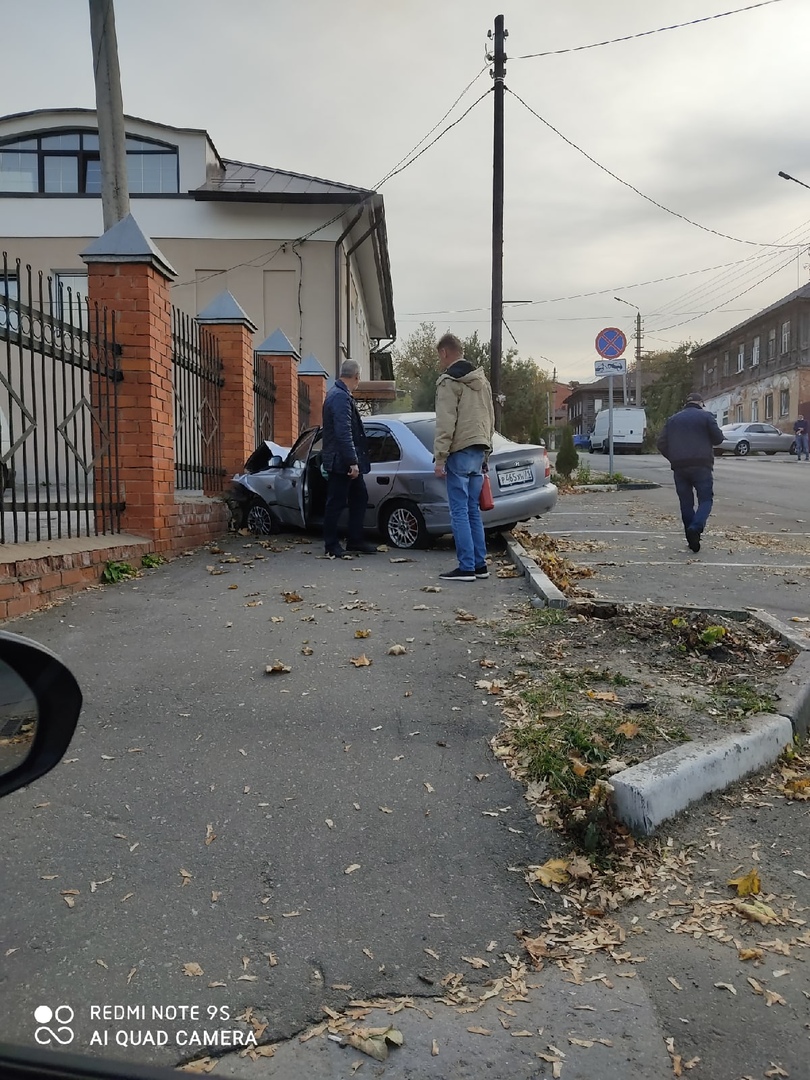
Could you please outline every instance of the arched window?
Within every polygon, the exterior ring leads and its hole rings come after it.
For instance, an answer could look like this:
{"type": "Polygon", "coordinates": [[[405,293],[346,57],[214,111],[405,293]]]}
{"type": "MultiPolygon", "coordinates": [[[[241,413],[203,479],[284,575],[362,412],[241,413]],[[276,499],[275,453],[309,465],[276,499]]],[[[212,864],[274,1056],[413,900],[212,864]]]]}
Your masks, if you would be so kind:
{"type": "MultiPolygon", "coordinates": [[[[98,134],[93,131],[60,131],[0,141],[0,193],[101,194],[101,176],[98,134]]],[[[126,137],[126,153],[130,194],[178,193],[179,187],[177,146],[131,136],[126,137]]]]}

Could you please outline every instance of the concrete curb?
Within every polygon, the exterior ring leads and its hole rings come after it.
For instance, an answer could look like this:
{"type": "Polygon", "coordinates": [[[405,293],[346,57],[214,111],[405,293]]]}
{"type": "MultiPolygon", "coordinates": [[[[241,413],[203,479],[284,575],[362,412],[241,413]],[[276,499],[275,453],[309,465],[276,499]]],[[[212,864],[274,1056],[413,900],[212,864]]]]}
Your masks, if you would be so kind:
{"type": "Polygon", "coordinates": [[[779,701],[780,712],[789,718],[792,723],[795,735],[804,741],[810,734],[810,653],[802,652],[777,683],[776,690],[779,701]]]}
{"type": "Polygon", "coordinates": [[[508,534],[504,534],[509,555],[515,565],[525,576],[529,585],[533,592],[544,601],[544,606],[561,609],[568,608],[568,600],[565,596],[541,570],[522,545],[508,534]]]}
{"type": "Polygon", "coordinates": [[[803,652],[810,649],[810,640],[779,619],[763,609],[755,608],[746,609],[750,615],[762,622],[769,628],[778,634],[785,640],[803,652]]]}
{"type": "Polygon", "coordinates": [[[793,727],[789,717],[778,715],[759,715],[748,718],[749,732],[733,734],[711,742],[685,744],[614,775],[609,781],[614,788],[613,801],[617,817],[635,833],[650,836],[662,822],[676,815],[711,792],[717,791],[774,762],[793,741],[793,727]]]}

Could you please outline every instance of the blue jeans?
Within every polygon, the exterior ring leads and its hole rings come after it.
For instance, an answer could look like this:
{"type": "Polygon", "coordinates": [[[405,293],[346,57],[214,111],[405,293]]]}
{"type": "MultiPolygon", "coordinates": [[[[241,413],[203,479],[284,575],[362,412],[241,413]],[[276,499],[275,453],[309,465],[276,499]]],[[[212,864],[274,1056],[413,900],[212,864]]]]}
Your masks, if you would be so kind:
{"type": "Polygon", "coordinates": [[[712,468],[708,466],[693,466],[684,468],[677,468],[672,471],[676,490],[679,499],[682,518],[685,530],[692,530],[701,534],[704,530],[713,505],[713,475],[712,468]],[[695,509],[695,494],[697,498],[697,509],[695,509]]]}
{"type": "Polygon", "coordinates": [[[486,563],[486,544],[483,525],[480,513],[479,501],[483,483],[483,472],[484,450],[474,448],[468,448],[450,454],[446,461],[447,488],[452,530],[456,548],[459,568],[470,572],[486,563]]]}
{"type": "Polygon", "coordinates": [[[810,436],[806,435],[798,434],[796,436],[796,455],[798,461],[804,453],[805,459],[810,459],[810,436]]]}

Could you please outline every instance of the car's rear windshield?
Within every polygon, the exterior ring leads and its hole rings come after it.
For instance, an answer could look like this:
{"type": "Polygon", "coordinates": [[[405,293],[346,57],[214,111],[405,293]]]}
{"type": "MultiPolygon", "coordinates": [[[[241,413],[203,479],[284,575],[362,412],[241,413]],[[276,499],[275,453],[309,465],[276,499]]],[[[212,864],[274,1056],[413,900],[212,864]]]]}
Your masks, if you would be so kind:
{"type": "MultiPolygon", "coordinates": [[[[408,427],[431,454],[433,455],[435,434],[435,419],[423,419],[412,421],[404,421],[408,427]]],[[[499,433],[495,431],[493,439],[493,450],[496,451],[510,445],[510,441],[505,438],[499,433]]]]}

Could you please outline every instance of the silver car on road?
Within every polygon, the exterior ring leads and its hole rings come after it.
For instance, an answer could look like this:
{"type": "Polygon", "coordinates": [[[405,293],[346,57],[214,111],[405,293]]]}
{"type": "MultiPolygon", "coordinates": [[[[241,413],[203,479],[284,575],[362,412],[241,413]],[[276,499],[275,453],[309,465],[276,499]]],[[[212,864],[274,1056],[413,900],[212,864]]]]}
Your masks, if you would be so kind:
{"type": "Polygon", "coordinates": [[[746,456],[751,453],[759,451],[772,455],[778,452],[795,453],[795,435],[783,432],[770,423],[737,423],[725,425],[721,428],[725,440],[714,452],[719,456],[726,452],[732,452],[738,456],[746,456]]]}
{"type": "MultiPolygon", "coordinates": [[[[369,416],[363,420],[371,461],[371,471],[365,480],[370,498],[364,526],[369,531],[379,531],[387,543],[400,548],[424,547],[430,538],[451,532],[445,479],[434,476],[433,447],[436,414],[427,412],[369,416]]],[[[321,472],[322,440],[320,427],[305,430],[284,457],[272,443],[262,443],[246,463],[245,472],[235,477],[229,500],[235,524],[259,533],[271,533],[283,526],[317,528],[322,524],[327,484],[321,472]]],[[[557,502],[557,488],[551,482],[549,460],[544,445],[517,444],[496,433],[488,467],[495,508],[481,513],[486,530],[510,529],[517,523],[549,512],[557,502]]]]}

